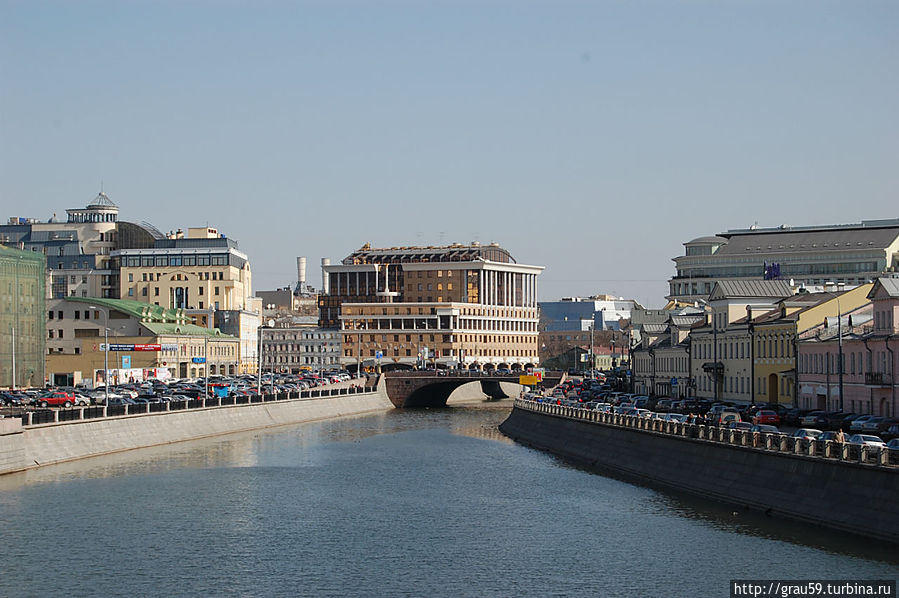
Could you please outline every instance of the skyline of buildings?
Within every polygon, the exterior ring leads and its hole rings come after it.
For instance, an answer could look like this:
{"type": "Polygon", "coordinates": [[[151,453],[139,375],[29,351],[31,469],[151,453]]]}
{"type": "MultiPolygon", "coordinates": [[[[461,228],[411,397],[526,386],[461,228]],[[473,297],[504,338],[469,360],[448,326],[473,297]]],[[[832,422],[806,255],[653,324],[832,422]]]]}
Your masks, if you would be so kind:
{"type": "MultiPolygon", "coordinates": [[[[339,366],[356,369],[390,363],[401,366],[525,368],[592,341],[624,353],[626,344],[637,342],[651,354],[634,347],[635,382],[646,391],[675,395],[794,400],[801,390],[795,369],[774,366],[771,360],[796,358],[788,348],[759,362],[751,332],[792,325],[791,313],[808,311],[826,282],[839,295],[894,273],[899,261],[899,218],[842,225],[734,230],[685,242],[685,255],[674,258],[677,274],[669,280],[672,293],[666,310],[647,310],[631,299],[602,295],[537,302],[537,277],[544,267],[520,264],[497,243],[373,248],[367,243],[336,264],[322,258],[322,291],[317,296],[305,283],[305,258],[299,258],[297,290],[253,291],[249,257],[214,227],[186,227],[164,235],[149,224],[120,221],[118,206],[102,192],[86,207],[66,209],[67,222],[14,218],[0,228],[0,243],[41,255],[47,266],[42,291],[50,313],[60,312],[61,300],[122,298],[174,310],[184,322],[237,339],[237,365],[218,365],[217,372],[255,373],[259,359],[259,338],[263,336],[264,367],[282,371],[339,366]],[[312,309],[317,301],[318,326],[298,314],[299,305],[312,309]],[[775,295],[752,295],[762,288],[779,289],[775,295]],[[705,355],[714,344],[722,353],[705,355]],[[772,315],[775,304],[785,313],[772,315]]],[[[73,339],[90,332],[51,325],[47,320],[42,352],[58,363],[61,355],[76,354],[73,339]]],[[[5,355],[13,356],[10,330],[4,330],[5,355]]],[[[774,342],[778,348],[793,332],[781,330],[774,342]]],[[[207,371],[178,365],[178,374],[207,371]]],[[[81,377],[55,369],[46,376],[81,377]]],[[[795,335],[806,334],[799,323],[795,335]]]]}

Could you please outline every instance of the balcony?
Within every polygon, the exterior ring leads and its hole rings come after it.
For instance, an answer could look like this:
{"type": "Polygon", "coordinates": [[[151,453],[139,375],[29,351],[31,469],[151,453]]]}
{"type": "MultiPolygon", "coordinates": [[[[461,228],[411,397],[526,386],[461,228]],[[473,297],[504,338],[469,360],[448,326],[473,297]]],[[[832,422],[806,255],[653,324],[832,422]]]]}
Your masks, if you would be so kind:
{"type": "Polygon", "coordinates": [[[891,386],[891,380],[889,374],[878,372],[869,372],[865,374],[865,384],[869,386],[891,386]]]}

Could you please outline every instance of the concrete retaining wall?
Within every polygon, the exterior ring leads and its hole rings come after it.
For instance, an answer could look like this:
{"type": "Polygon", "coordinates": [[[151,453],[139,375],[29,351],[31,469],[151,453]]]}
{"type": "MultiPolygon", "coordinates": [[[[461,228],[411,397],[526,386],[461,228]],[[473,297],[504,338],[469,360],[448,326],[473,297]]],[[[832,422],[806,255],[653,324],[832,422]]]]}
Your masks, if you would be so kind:
{"type": "Polygon", "coordinates": [[[574,420],[516,408],[500,428],[508,437],[572,460],[644,479],[655,484],[730,503],[899,544],[899,472],[891,468],[754,450],[748,447],[731,446],[653,432],[574,420]]]}
{"type": "Polygon", "coordinates": [[[322,398],[312,398],[147,414],[22,427],[20,420],[0,420],[0,474],[24,470],[44,465],[111,453],[244,431],[394,409],[383,389],[378,392],[322,398]],[[6,432],[7,422],[11,430],[6,432]]]}

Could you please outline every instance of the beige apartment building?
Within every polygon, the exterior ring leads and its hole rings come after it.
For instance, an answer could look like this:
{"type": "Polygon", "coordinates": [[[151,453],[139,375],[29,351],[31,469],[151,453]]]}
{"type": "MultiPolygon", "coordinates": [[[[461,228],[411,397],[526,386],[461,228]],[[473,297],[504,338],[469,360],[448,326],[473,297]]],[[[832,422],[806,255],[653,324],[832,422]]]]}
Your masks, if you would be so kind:
{"type": "Polygon", "coordinates": [[[373,249],[366,245],[339,264],[323,266],[328,285],[327,294],[320,298],[320,320],[338,319],[343,343],[341,363],[353,371],[363,362],[419,367],[427,366],[490,369],[498,368],[519,369],[538,365],[538,316],[536,278],[544,267],[518,264],[506,250],[495,244],[485,246],[456,244],[442,247],[411,247],[373,249]]]}
{"type": "Polygon", "coordinates": [[[251,304],[252,289],[250,265],[247,255],[239,251],[236,241],[227,238],[212,227],[188,228],[187,238],[179,233],[156,241],[153,247],[140,249],[125,249],[114,251],[112,255],[118,262],[120,273],[120,298],[144,302],[171,309],[182,309],[191,315],[197,325],[211,326],[213,312],[219,310],[246,310],[251,304]]]}

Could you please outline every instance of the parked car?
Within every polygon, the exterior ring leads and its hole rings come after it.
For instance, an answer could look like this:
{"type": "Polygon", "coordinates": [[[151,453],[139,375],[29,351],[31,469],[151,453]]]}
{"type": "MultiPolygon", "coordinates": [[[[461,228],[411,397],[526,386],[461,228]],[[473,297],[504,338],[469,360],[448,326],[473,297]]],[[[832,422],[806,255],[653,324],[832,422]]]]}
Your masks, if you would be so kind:
{"type": "Polygon", "coordinates": [[[886,447],[892,451],[893,450],[899,451],[899,438],[894,438],[887,442],[886,447]]]}
{"type": "Polygon", "coordinates": [[[735,411],[721,411],[716,415],[710,415],[709,422],[711,425],[722,426],[726,426],[732,422],[738,422],[742,421],[740,414],[735,411]]]}
{"type": "Polygon", "coordinates": [[[838,426],[845,432],[849,432],[852,424],[855,420],[863,416],[860,414],[856,414],[852,413],[844,417],[838,426]]]}
{"type": "Polygon", "coordinates": [[[899,438],[899,423],[892,424],[884,431],[879,435],[886,440],[888,439],[891,441],[899,438]]]}
{"type": "Polygon", "coordinates": [[[57,406],[70,407],[74,405],[76,400],[74,393],[60,390],[56,390],[42,395],[35,399],[34,404],[45,408],[49,406],[57,406]]]}
{"type": "Polygon", "coordinates": [[[821,430],[808,428],[800,428],[792,433],[790,436],[794,438],[806,439],[815,440],[819,438],[823,432],[821,430]]]}
{"type": "Polygon", "coordinates": [[[827,415],[825,411],[821,410],[815,410],[804,415],[799,418],[799,425],[805,427],[826,427],[827,421],[827,415]]]}
{"type": "Polygon", "coordinates": [[[750,432],[757,433],[773,434],[782,435],[786,435],[780,431],[777,427],[773,425],[761,424],[755,424],[750,427],[750,432]]]}
{"type": "Polygon", "coordinates": [[[851,436],[846,440],[847,444],[875,447],[885,447],[886,444],[880,437],[871,435],[860,434],[856,434],[851,436]]]}
{"type": "Polygon", "coordinates": [[[860,432],[863,430],[864,424],[874,416],[872,415],[862,415],[852,421],[849,427],[851,432],[860,432]]]}
{"type": "Polygon", "coordinates": [[[878,430],[879,426],[882,422],[886,422],[888,418],[881,416],[874,416],[867,420],[862,426],[861,431],[866,434],[876,434],[878,430]]]}
{"type": "Polygon", "coordinates": [[[750,431],[753,426],[750,422],[736,421],[729,421],[727,427],[729,429],[750,431]]]}
{"type": "Polygon", "coordinates": [[[781,415],[783,425],[800,426],[799,419],[809,411],[807,410],[803,410],[796,408],[792,408],[794,409],[789,409],[781,415]]]}
{"type": "Polygon", "coordinates": [[[884,420],[878,423],[877,428],[874,432],[874,434],[883,437],[884,435],[890,428],[892,426],[899,424],[899,419],[891,417],[885,417],[884,420]]]}
{"type": "Polygon", "coordinates": [[[688,416],[682,414],[676,413],[666,413],[663,419],[666,421],[684,422],[688,416]]]}
{"type": "Polygon", "coordinates": [[[781,419],[774,410],[761,409],[757,411],[752,417],[752,424],[767,424],[775,426],[779,425],[781,423],[781,419]]]}

